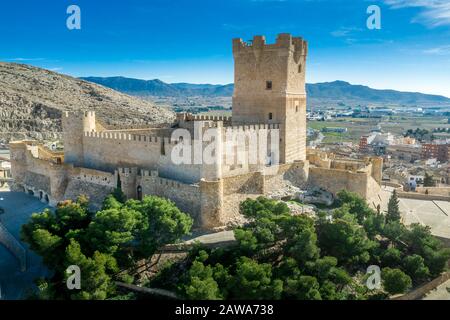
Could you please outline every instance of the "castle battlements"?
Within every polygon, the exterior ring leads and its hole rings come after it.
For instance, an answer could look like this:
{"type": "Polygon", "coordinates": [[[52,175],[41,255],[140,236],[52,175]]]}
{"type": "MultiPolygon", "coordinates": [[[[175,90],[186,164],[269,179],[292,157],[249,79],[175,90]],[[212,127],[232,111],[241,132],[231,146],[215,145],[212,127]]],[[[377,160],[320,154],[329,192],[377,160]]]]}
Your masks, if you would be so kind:
{"type": "Polygon", "coordinates": [[[65,118],[79,118],[79,117],[81,114],[84,118],[88,118],[93,117],[95,120],[95,111],[85,111],[81,113],[71,112],[68,111],[64,111],[62,115],[65,118]]]}
{"type": "Polygon", "coordinates": [[[281,33],[283,34],[279,34],[274,44],[267,44],[264,36],[254,36],[253,40],[246,42],[239,38],[233,39],[233,53],[237,54],[254,52],[256,50],[289,50],[305,56],[308,54],[308,47],[307,42],[300,37],[294,37],[290,34],[286,33],[281,33]]]}
{"type": "Polygon", "coordinates": [[[188,113],[179,113],[181,114],[177,114],[177,121],[212,121],[216,122],[220,121],[225,122],[231,122],[232,118],[229,116],[220,116],[200,115],[196,115],[188,113]]]}
{"type": "Polygon", "coordinates": [[[225,127],[225,130],[242,131],[250,131],[269,130],[273,130],[280,129],[280,124],[251,124],[249,125],[237,125],[233,126],[225,127]]]}
{"type": "Polygon", "coordinates": [[[162,143],[163,137],[143,135],[138,135],[119,132],[112,132],[104,131],[102,132],[84,132],[84,136],[88,138],[105,139],[124,141],[133,141],[140,142],[148,144],[150,143],[157,144],[162,143]]]}
{"type": "Polygon", "coordinates": [[[159,176],[159,172],[156,170],[139,170],[139,172],[138,176],[139,176],[143,179],[154,179],[154,182],[159,185],[166,186],[174,188],[181,188],[184,186],[196,186],[198,185],[191,184],[187,184],[171,179],[163,178],[159,176]]]}

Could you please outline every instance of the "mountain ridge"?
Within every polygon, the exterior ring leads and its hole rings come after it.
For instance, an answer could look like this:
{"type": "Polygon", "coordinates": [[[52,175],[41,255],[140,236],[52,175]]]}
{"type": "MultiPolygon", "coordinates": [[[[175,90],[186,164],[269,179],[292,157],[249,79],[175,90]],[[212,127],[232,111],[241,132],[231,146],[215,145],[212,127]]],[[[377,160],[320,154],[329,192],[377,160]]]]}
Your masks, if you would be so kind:
{"type": "MultiPolygon", "coordinates": [[[[345,81],[337,80],[337,81],[309,84],[305,85],[310,103],[337,103],[341,102],[359,104],[378,104],[423,105],[446,104],[450,105],[450,98],[440,95],[426,94],[418,92],[407,92],[388,89],[375,89],[362,85],[355,85],[345,81]]],[[[163,97],[176,96],[198,96],[221,97],[231,97],[233,93],[234,85],[230,84],[223,85],[203,84],[179,83],[167,83],[157,79],[149,80],[145,80],[123,77],[83,77],[81,79],[99,84],[131,95],[144,96],[159,96],[163,97]]]]}

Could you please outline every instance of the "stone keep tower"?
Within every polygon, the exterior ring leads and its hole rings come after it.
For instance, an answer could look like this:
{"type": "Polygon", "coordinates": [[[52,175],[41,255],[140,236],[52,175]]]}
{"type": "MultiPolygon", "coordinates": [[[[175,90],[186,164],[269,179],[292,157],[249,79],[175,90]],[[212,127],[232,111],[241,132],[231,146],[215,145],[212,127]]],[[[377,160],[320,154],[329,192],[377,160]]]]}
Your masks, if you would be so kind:
{"type": "Polygon", "coordinates": [[[64,162],[80,167],[84,165],[84,155],[83,140],[85,132],[96,132],[96,117],[94,111],[85,111],[87,112],[72,113],[64,112],[62,116],[62,123],[64,147],[64,162]]]}
{"type": "Polygon", "coordinates": [[[265,123],[275,123],[280,124],[280,163],[287,163],[306,159],[306,100],[305,77],[307,49],[307,42],[299,37],[293,37],[289,34],[279,34],[275,44],[266,44],[264,36],[254,36],[252,43],[247,43],[239,39],[233,39],[233,52],[235,63],[235,86],[233,98],[233,113],[232,120],[235,125],[265,123]]]}

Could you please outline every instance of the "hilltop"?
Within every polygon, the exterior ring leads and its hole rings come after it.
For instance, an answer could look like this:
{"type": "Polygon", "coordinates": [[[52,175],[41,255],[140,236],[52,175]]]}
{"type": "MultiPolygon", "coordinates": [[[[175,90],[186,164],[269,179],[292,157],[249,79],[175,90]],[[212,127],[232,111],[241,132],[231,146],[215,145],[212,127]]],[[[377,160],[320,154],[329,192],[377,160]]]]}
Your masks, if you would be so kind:
{"type": "Polygon", "coordinates": [[[21,139],[27,138],[40,139],[56,139],[61,131],[61,116],[63,111],[95,110],[101,123],[106,126],[127,125],[163,124],[172,122],[174,118],[174,113],[165,108],[155,106],[153,103],[112,90],[103,86],[47,70],[27,65],[11,63],[0,63],[0,120],[2,124],[0,128],[0,140],[21,139]]]}

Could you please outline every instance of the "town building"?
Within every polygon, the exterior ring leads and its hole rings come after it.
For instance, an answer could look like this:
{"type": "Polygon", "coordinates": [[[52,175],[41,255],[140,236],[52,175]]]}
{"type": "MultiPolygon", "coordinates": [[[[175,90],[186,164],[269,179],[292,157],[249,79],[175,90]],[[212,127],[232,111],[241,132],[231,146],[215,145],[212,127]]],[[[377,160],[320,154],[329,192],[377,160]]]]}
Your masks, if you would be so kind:
{"type": "Polygon", "coordinates": [[[422,144],[422,158],[423,160],[432,159],[437,159],[438,162],[444,163],[448,161],[449,159],[449,145],[445,142],[435,142],[433,143],[426,143],[422,144]]]}

